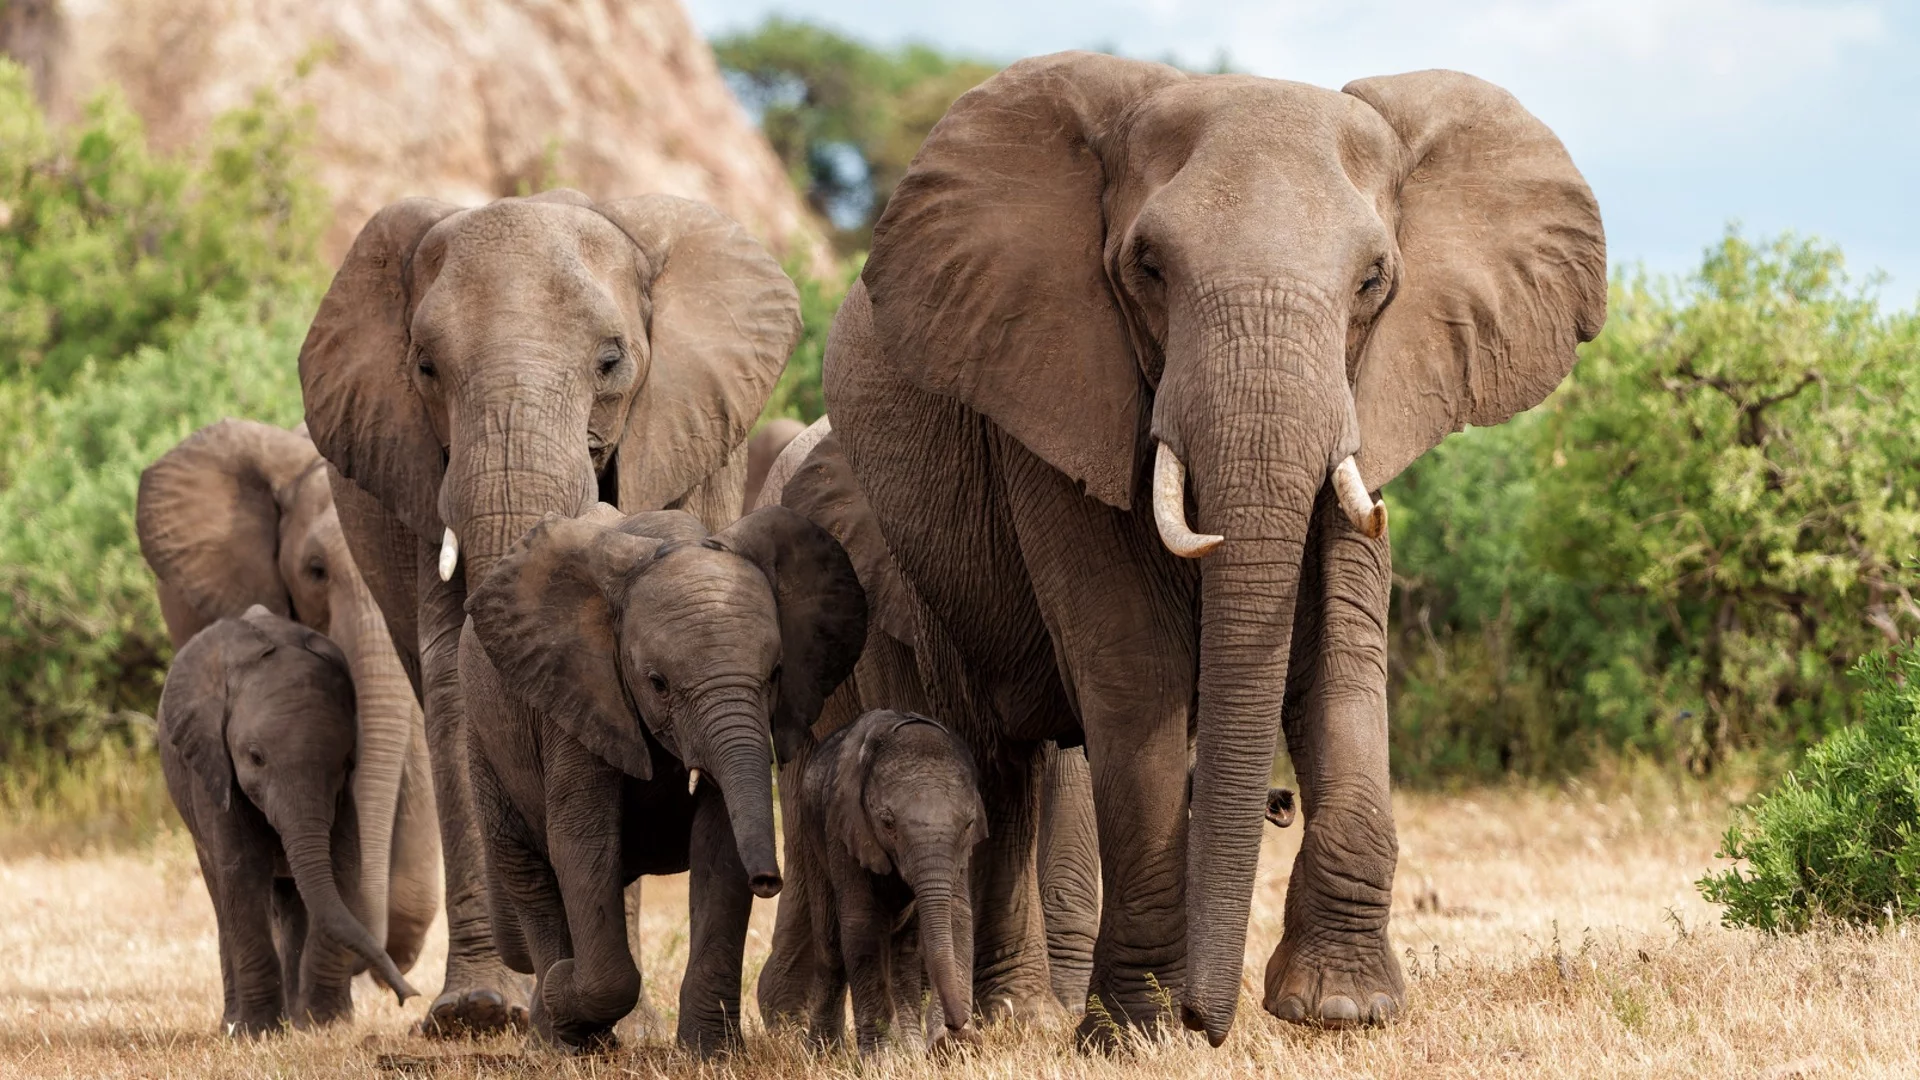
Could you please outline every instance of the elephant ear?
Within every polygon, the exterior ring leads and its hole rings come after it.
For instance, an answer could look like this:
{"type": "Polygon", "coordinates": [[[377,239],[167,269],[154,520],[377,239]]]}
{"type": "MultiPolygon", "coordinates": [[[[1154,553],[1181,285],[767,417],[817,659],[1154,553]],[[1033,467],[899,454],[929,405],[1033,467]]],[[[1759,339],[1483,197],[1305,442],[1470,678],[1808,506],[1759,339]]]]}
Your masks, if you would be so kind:
{"type": "Polygon", "coordinates": [[[224,812],[230,809],[236,781],[225,734],[230,713],[229,672],[271,654],[276,645],[245,618],[229,616],[214,622],[190,639],[177,653],[163,686],[159,710],[160,736],[202,786],[212,803],[224,812]]]}
{"type": "Polygon", "coordinates": [[[1017,62],[958,99],[931,132],[876,223],[871,254],[862,274],[871,302],[874,339],[887,364],[925,390],[958,399],[985,416],[1104,503],[1124,509],[1131,505],[1144,388],[1121,311],[1112,294],[1105,268],[1105,148],[1131,103],[1185,76],[1170,66],[1072,51],[1017,62]]]}
{"type": "MultiPolygon", "coordinates": [[[[801,330],[797,290],[769,253],[735,221],[704,204],[663,194],[598,203],[596,210],[626,233],[643,254],[651,312],[648,324],[650,363],[644,384],[636,394],[616,456],[620,506],[628,512],[661,508],[682,498],[706,477],[727,466],[760,414],[801,330]]],[[[735,490],[730,505],[737,507],[741,492],[735,490]]]]}
{"type": "Polygon", "coordinates": [[[428,232],[459,209],[435,200],[412,198],[391,204],[375,214],[357,236],[320,305],[301,350],[298,361],[308,426],[317,449],[344,475],[392,511],[419,536],[437,539],[443,530],[436,502],[444,468],[442,447],[413,382],[410,368],[413,255],[428,232]]]}
{"type": "Polygon", "coordinates": [[[661,545],[659,540],[625,534],[598,523],[549,514],[500,559],[466,601],[476,635],[505,682],[525,701],[536,705],[589,750],[628,775],[644,780],[652,777],[651,754],[640,717],[623,682],[617,633],[620,604],[628,578],[661,545]]]}
{"type": "Polygon", "coordinates": [[[892,864],[873,827],[864,804],[864,792],[880,743],[896,726],[897,714],[877,709],[865,715],[846,732],[838,752],[835,775],[827,809],[829,833],[839,837],[863,868],[876,875],[892,873],[892,864]]]}
{"type": "Polygon", "coordinates": [[[1343,90],[1372,106],[1399,135],[1406,153],[1398,203],[1397,236],[1402,265],[1394,299],[1375,325],[1358,366],[1354,396],[1362,447],[1356,459],[1368,490],[1376,490],[1452,431],[1497,424],[1543,400],[1573,368],[1576,344],[1592,339],[1604,323],[1607,295],[1605,240],[1596,200],[1559,140],[1507,92],[1476,78],[1450,71],[1429,71],[1355,81],[1343,90]]]}
{"type": "MultiPolygon", "coordinates": [[[[868,620],[899,642],[913,642],[914,633],[909,594],[873,512],[857,482],[838,440],[828,427],[776,496],[780,504],[794,510],[826,530],[848,554],[868,600],[868,620]]],[[[814,428],[828,424],[824,417],[814,428]]]]}
{"type": "Polygon", "coordinates": [[[715,543],[754,562],[768,579],[776,601],[782,642],[781,676],[772,717],[772,731],[778,762],[785,764],[811,742],[811,728],[827,698],[850,675],[866,641],[867,598],[848,555],[830,533],[784,505],[754,511],[714,536],[715,543]]]}
{"type": "Polygon", "coordinates": [[[136,530],[142,552],[157,578],[184,599],[203,622],[237,616],[256,603],[281,616],[291,615],[291,599],[277,564],[283,491],[319,458],[313,444],[300,434],[253,421],[226,419],[193,433],[141,472],[136,504],[136,530]]]}

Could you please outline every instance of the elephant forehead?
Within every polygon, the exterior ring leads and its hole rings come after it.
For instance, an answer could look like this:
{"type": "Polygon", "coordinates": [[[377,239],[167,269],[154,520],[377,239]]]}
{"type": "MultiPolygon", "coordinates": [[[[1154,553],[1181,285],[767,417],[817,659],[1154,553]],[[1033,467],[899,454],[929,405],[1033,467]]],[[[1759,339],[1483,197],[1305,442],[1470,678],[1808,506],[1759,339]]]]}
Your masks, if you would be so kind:
{"type": "Polygon", "coordinates": [[[640,252],[617,227],[593,210],[558,204],[495,203],[442,223],[423,242],[414,262],[414,288],[420,299],[415,333],[448,332],[447,321],[484,320],[489,315],[529,310],[549,321],[585,321],[618,327],[639,304],[640,252]]]}
{"type": "Polygon", "coordinates": [[[755,565],[734,553],[695,543],[667,548],[632,582],[625,607],[630,617],[639,617],[650,623],[672,626],[673,633],[694,637],[738,633],[742,620],[750,619],[772,629],[775,625],[775,600],[768,581],[755,565]]]}

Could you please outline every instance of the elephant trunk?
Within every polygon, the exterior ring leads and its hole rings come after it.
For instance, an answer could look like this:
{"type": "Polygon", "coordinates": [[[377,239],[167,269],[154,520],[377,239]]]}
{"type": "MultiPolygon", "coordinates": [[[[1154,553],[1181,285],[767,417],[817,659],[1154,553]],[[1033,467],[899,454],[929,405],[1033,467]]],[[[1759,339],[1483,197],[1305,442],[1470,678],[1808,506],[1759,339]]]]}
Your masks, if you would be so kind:
{"type": "Polygon", "coordinates": [[[408,983],[384,949],[347,907],[337,887],[329,847],[332,822],[324,818],[303,823],[282,832],[287,858],[311,925],[319,930],[324,938],[354,952],[365,961],[375,976],[393,991],[401,1003],[418,993],[408,983]]]}
{"type": "Polygon", "coordinates": [[[1188,945],[1182,1021],[1219,1046],[1231,1028],[1240,995],[1249,911],[1288,671],[1295,604],[1312,508],[1333,462],[1353,452],[1352,404],[1344,377],[1341,320],[1294,289],[1251,289],[1201,298],[1181,340],[1191,343],[1186,355],[1170,350],[1155,425],[1186,450],[1199,528],[1223,538],[1202,564],[1196,754],[1191,793],[1186,882],[1188,945]]]}
{"type": "Polygon", "coordinates": [[[724,797],[740,858],[755,896],[770,898],[781,892],[782,878],[775,851],[770,733],[765,707],[757,699],[757,689],[750,693],[731,694],[701,704],[694,714],[699,717],[696,755],[691,763],[704,766],[724,797]]]}
{"type": "Polygon", "coordinates": [[[375,941],[384,945],[387,940],[393,839],[401,784],[415,728],[422,722],[412,685],[398,657],[384,619],[364,581],[355,573],[339,574],[341,594],[331,604],[330,634],[346,655],[355,691],[357,726],[355,764],[349,786],[359,833],[361,860],[359,890],[361,918],[375,941]]]}
{"type": "Polygon", "coordinates": [[[966,863],[951,858],[945,853],[957,844],[941,845],[937,842],[927,846],[936,851],[903,868],[903,876],[913,890],[921,950],[931,988],[941,1005],[945,1027],[952,1032],[964,1032],[972,1019],[972,976],[971,907],[968,900],[966,863]]]}
{"type": "Polygon", "coordinates": [[[442,537],[442,579],[449,580],[462,562],[469,587],[477,585],[506,551],[549,512],[574,518],[593,506],[598,498],[598,483],[588,443],[586,409],[571,405],[571,391],[523,377],[511,387],[512,396],[503,402],[479,402],[455,422],[446,475],[441,488],[440,511],[448,533],[442,537]]]}

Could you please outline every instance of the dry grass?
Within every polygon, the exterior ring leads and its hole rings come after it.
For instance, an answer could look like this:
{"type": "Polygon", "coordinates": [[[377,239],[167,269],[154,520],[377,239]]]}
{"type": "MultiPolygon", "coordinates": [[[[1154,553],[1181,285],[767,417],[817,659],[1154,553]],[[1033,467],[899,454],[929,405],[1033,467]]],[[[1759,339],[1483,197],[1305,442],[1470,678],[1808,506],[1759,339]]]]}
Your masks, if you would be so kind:
{"type": "MultiPolygon", "coordinates": [[[[1270,835],[1249,942],[1246,1001],[1231,1040],[1217,1052],[1184,1034],[1113,1057],[1076,1056],[1063,1032],[994,1029],[984,1050],[937,1070],[947,1075],[1014,1080],[1112,1076],[1463,1077],[1812,1077],[1920,1075],[1920,946],[1904,932],[1773,940],[1720,929],[1690,883],[1710,866],[1726,802],[1670,789],[1602,795],[1578,789],[1556,793],[1505,791],[1401,798],[1402,861],[1393,932],[1409,972],[1409,1017],[1391,1029],[1342,1034],[1289,1028],[1256,1006],[1266,951],[1277,937],[1286,871],[1299,832],[1270,835]]],[[[522,1048],[516,1040],[434,1047],[404,1033],[423,1008],[417,1000],[403,1010],[362,984],[360,1016],[351,1027],[242,1045],[218,1037],[219,990],[212,916],[188,845],[171,834],[144,853],[72,858],[23,857],[0,863],[0,1076],[568,1076],[919,1077],[937,1069],[906,1053],[865,1064],[843,1057],[811,1059],[794,1044],[755,1033],[734,1063],[700,1068],[658,1044],[597,1058],[565,1059],[522,1048]]],[[[645,917],[649,998],[670,1018],[684,952],[684,881],[651,882],[645,917]]],[[[748,974],[764,959],[773,906],[756,911],[748,974]]],[[[415,973],[438,973],[437,951],[415,973]]]]}

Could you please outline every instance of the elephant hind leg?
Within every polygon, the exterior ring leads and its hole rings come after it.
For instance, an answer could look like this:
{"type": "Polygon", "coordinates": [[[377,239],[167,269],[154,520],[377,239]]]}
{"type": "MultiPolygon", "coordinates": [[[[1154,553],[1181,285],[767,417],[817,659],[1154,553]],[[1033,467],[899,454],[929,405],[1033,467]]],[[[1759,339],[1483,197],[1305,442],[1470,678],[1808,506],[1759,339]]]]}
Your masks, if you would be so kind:
{"type": "Polygon", "coordinates": [[[423,725],[415,729],[403,776],[395,822],[390,878],[387,951],[402,972],[409,971],[418,958],[442,902],[440,834],[423,725]]]}

